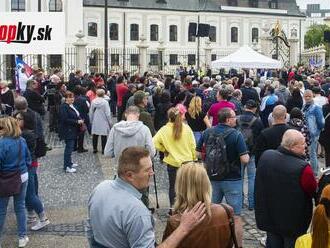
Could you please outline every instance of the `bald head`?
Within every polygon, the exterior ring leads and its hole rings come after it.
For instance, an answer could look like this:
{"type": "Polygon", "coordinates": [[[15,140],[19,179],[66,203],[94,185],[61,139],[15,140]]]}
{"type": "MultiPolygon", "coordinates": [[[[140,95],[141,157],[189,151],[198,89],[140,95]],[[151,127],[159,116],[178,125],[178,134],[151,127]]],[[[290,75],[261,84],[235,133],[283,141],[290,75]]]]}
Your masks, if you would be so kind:
{"type": "Polygon", "coordinates": [[[287,110],[285,106],[281,105],[276,105],[278,106],[275,106],[273,110],[272,115],[274,119],[274,124],[279,124],[286,123],[286,118],[287,110]]]}
{"type": "Polygon", "coordinates": [[[305,155],[305,139],[304,135],[300,132],[296,130],[292,129],[288,129],[284,134],[282,138],[281,146],[290,151],[291,151],[296,154],[301,155],[305,155]]]}

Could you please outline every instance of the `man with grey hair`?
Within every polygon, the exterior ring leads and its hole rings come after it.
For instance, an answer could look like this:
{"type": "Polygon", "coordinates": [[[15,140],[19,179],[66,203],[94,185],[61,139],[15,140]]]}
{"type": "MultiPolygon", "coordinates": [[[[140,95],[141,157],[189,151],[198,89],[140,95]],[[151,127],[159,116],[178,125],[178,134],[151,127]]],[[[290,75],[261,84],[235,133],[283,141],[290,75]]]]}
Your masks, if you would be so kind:
{"type": "Polygon", "coordinates": [[[272,115],[274,120],[273,122],[273,126],[268,128],[264,129],[258,137],[256,141],[255,152],[255,158],[256,166],[258,166],[258,163],[259,159],[263,152],[269,149],[277,149],[281,142],[284,132],[290,128],[286,123],[286,119],[287,111],[285,106],[281,105],[277,105],[273,110],[272,115]]]}
{"type": "Polygon", "coordinates": [[[325,120],[323,115],[322,108],[314,103],[313,96],[313,92],[310,90],[305,90],[304,95],[304,100],[305,104],[303,106],[302,110],[304,114],[306,121],[307,126],[310,133],[310,157],[311,165],[312,165],[315,176],[318,176],[319,170],[318,165],[317,152],[317,148],[319,136],[325,124],[325,120]]]}
{"type": "Polygon", "coordinates": [[[24,96],[26,99],[30,108],[34,111],[38,113],[42,116],[45,115],[45,109],[44,104],[45,100],[40,94],[38,91],[38,88],[39,86],[37,81],[33,79],[31,79],[27,81],[27,88],[24,94],[24,96]]]}
{"type": "Polygon", "coordinates": [[[305,138],[302,133],[296,130],[290,129],[285,132],[281,142],[281,146],[274,150],[268,150],[263,153],[260,159],[256,175],[255,190],[255,214],[257,226],[259,229],[267,232],[267,247],[285,248],[294,247],[295,241],[299,236],[305,234],[309,226],[312,216],[313,205],[312,198],[316,192],[317,184],[312,168],[305,159],[305,147],[306,145],[305,138]]]}

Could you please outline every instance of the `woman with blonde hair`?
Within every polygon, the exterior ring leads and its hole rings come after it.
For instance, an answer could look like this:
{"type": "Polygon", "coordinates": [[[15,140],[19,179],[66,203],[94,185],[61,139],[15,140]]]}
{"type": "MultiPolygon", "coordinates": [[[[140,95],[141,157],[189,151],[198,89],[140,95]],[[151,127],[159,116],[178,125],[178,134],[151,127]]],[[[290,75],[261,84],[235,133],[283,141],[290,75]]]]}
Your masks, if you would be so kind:
{"type": "Polygon", "coordinates": [[[183,162],[188,161],[192,161],[196,160],[196,153],[195,151],[196,145],[193,133],[189,126],[182,121],[182,116],[178,108],[171,107],[168,111],[168,123],[160,129],[156,134],[153,139],[154,144],[156,149],[165,154],[163,161],[167,164],[167,168],[169,179],[169,192],[170,206],[172,207],[174,203],[175,193],[174,188],[177,169],[180,167],[183,162]]]}
{"type": "Polygon", "coordinates": [[[20,137],[21,131],[18,123],[16,119],[12,117],[0,118],[0,192],[0,240],[5,221],[8,203],[11,196],[13,196],[14,206],[17,222],[19,243],[17,247],[25,247],[29,240],[27,236],[27,221],[25,207],[25,200],[28,181],[28,168],[31,164],[31,158],[25,139],[20,137]]]}
{"type": "Polygon", "coordinates": [[[180,243],[180,247],[199,248],[197,247],[224,248],[231,248],[233,245],[233,238],[231,232],[230,224],[226,209],[222,206],[225,206],[232,217],[233,211],[230,206],[226,205],[211,204],[211,185],[206,170],[202,164],[193,162],[189,162],[182,165],[178,171],[175,186],[176,197],[174,207],[174,214],[168,220],[166,228],[164,232],[163,239],[164,240],[179,226],[182,213],[187,210],[192,209],[195,204],[200,201],[205,204],[206,210],[206,216],[202,223],[186,236],[184,240],[180,243]]]}
{"type": "Polygon", "coordinates": [[[314,211],[311,226],[311,233],[306,234],[300,237],[296,241],[295,248],[330,248],[330,190],[330,185],[327,185],[323,190],[321,195],[319,204],[317,206],[314,211]]]}
{"type": "Polygon", "coordinates": [[[194,96],[191,100],[189,104],[188,110],[185,114],[185,120],[186,118],[188,124],[192,130],[193,131],[196,143],[198,143],[203,131],[207,128],[211,128],[211,124],[207,115],[207,113],[202,112],[202,99],[198,96],[194,96]]]}

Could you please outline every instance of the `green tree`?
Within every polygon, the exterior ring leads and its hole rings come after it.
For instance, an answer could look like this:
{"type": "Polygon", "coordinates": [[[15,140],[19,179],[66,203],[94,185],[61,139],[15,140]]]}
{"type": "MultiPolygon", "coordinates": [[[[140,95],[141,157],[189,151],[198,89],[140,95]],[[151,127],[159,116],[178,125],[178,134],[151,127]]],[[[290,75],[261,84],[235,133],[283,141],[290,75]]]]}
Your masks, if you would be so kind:
{"type": "Polygon", "coordinates": [[[325,44],[324,41],[324,31],[326,30],[330,30],[330,27],[326,25],[320,25],[316,24],[311,26],[310,26],[309,30],[306,33],[304,38],[305,38],[304,46],[305,48],[309,48],[321,45],[321,44],[325,44]]]}

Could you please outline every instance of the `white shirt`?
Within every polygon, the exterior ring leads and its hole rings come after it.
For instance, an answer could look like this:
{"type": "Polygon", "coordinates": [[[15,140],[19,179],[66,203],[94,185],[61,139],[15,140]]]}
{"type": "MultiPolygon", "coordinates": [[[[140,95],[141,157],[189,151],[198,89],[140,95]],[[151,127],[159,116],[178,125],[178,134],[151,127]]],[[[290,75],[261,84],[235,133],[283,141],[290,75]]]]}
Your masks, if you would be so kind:
{"type": "Polygon", "coordinates": [[[328,103],[328,99],[325,97],[320,95],[315,97],[314,98],[314,103],[319,106],[321,107],[326,104],[328,103]]]}

